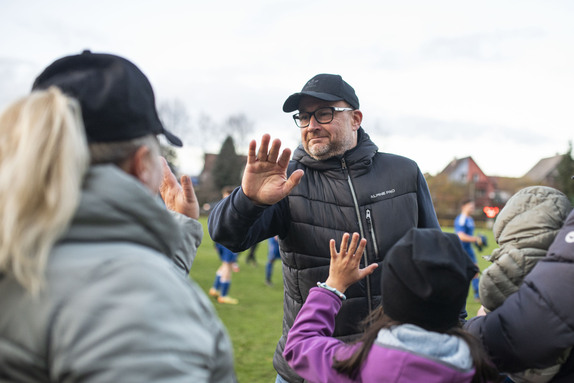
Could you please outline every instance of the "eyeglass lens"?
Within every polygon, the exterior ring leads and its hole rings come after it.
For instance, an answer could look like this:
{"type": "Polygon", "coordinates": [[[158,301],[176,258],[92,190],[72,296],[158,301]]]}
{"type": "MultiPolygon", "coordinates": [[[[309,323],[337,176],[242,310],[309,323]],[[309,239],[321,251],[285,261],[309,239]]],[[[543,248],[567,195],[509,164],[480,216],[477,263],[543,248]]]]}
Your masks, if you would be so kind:
{"type": "Polygon", "coordinates": [[[299,127],[304,127],[310,124],[310,120],[312,115],[314,116],[318,123],[325,124],[331,122],[333,119],[334,113],[333,109],[329,107],[324,107],[326,108],[321,108],[311,113],[299,113],[294,116],[295,121],[299,127]]]}

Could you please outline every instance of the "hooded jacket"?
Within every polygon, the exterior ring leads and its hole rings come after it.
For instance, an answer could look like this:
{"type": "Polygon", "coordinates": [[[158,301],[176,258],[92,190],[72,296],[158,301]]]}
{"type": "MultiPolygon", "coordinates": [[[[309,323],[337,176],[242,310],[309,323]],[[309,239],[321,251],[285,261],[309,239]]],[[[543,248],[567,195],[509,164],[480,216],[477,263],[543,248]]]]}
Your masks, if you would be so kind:
{"type": "Polygon", "coordinates": [[[187,273],[202,237],[202,231],[200,223],[182,216],[176,221],[161,202],[134,178],[113,166],[105,165],[91,167],[84,184],[80,203],[69,230],[53,249],[48,259],[45,275],[45,286],[38,296],[31,296],[9,275],[0,275],[0,381],[43,382],[234,382],[231,344],[227,334],[208,299],[198,286],[188,278],[187,273]]]}
{"type": "Polygon", "coordinates": [[[545,257],[548,248],[561,228],[572,207],[568,198],[561,192],[553,188],[542,186],[532,186],[521,190],[511,197],[497,217],[493,227],[494,238],[500,247],[494,250],[489,259],[493,264],[483,271],[479,284],[480,297],[482,305],[488,310],[492,310],[501,305],[508,296],[517,291],[524,278],[539,260],[545,257]]]}
{"type": "MultiPolygon", "coordinates": [[[[556,364],[565,351],[574,346],[574,306],[572,302],[571,288],[574,284],[574,211],[567,218],[564,225],[549,248],[546,257],[540,259],[524,280],[516,292],[508,297],[499,307],[487,315],[473,318],[465,324],[465,329],[480,339],[495,365],[502,371],[511,373],[525,370],[530,368],[543,369],[556,364]]],[[[574,357],[572,353],[562,365],[557,375],[553,376],[552,382],[572,382],[574,378],[574,357]]]]}
{"type": "MultiPolygon", "coordinates": [[[[344,233],[359,232],[368,242],[363,264],[380,263],[391,246],[413,227],[440,228],[427,185],[416,163],[404,157],[378,152],[378,148],[361,127],[356,147],[339,156],[323,161],[312,159],[300,145],[294,153],[288,168],[288,176],[297,169],[303,169],[305,173],[301,181],[286,198],[271,206],[255,206],[239,188],[216,206],[209,217],[209,232],[212,239],[235,251],[242,251],[267,238],[279,234],[284,278],[284,309],[283,332],[274,356],[274,366],[281,376],[291,382],[302,380],[286,363],[282,355],[287,334],[312,287],[327,279],[330,259],[329,241],[332,237],[339,243],[344,233]]],[[[347,289],[347,297],[335,321],[334,336],[346,340],[356,337],[359,332],[358,325],[380,301],[380,271],[375,273],[347,289]]]]}
{"type": "Polygon", "coordinates": [[[343,360],[350,357],[360,345],[348,345],[330,336],[333,332],[336,315],[341,306],[341,299],[325,289],[313,288],[310,293],[289,334],[285,348],[284,357],[296,372],[310,382],[379,382],[426,383],[455,382],[460,383],[471,382],[474,375],[473,362],[468,345],[459,337],[428,331],[411,324],[407,324],[381,329],[356,379],[339,373],[332,367],[334,359],[343,360]]]}

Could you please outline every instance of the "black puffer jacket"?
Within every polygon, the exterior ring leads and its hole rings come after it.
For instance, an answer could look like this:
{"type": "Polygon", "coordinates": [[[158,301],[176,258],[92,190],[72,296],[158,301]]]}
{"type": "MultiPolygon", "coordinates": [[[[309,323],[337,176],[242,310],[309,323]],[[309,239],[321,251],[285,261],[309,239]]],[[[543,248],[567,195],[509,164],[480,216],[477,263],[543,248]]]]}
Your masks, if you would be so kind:
{"type": "MultiPolygon", "coordinates": [[[[555,364],[567,349],[574,346],[574,306],[572,302],[572,289],[574,285],[574,210],[567,218],[564,226],[558,234],[549,249],[546,257],[539,261],[528,275],[516,293],[508,297],[501,306],[487,315],[471,319],[464,327],[480,339],[493,361],[502,371],[509,372],[523,371],[529,368],[541,369],[555,364]]],[[[551,382],[574,382],[574,353],[572,353],[551,382]]]]}
{"type": "MultiPolygon", "coordinates": [[[[427,184],[416,163],[404,157],[381,153],[365,132],[360,128],[357,146],[342,156],[323,161],[317,161],[308,156],[301,146],[295,152],[287,173],[303,168],[305,174],[300,183],[287,198],[268,208],[253,206],[239,189],[235,190],[229,198],[216,206],[209,219],[209,231],[212,238],[234,251],[242,251],[259,241],[279,233],[285,286],[283,332],[274,357],[274,366],[281,376],[291,382],[302,381],[283,360],[282,353],[287,335],[312,286],[327,279],[329,266],[329,239],[334,238],[338,245],[344,232],[358,232],[369,241],[366,254],[367,263],[381,262],[389,248],[412,227],[439,227],[427,184]]],[[[337,317],[334,336],[344,339],[351,339],[359,333],[358,323],[375,307],[380,303],[380,272],[376,272],[368,278],[350,287],[346,293],[347,297],[337,317]]]]}

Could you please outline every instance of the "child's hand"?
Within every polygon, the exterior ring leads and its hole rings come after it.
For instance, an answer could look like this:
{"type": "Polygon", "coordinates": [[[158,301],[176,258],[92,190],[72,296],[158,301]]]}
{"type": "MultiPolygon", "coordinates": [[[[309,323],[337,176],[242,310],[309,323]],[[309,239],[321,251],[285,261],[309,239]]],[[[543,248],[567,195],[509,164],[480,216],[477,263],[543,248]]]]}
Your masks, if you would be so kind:
{"type": "Polygon", "coordinates": [[[334,288],[343,293],[347,290],[348,287],[370,274],[378,267],[378,264],[374,263],[362,269],[360,267],[360,262],[367,242],[364,238],[359,240],[360,237],[358,233],[354,233],[349,245],[350,234],[346,233],[343,236],[339,253],[337,252],[334,238],[330,240],[330,249],[331,259],[329,272],[329,276],[326,282],[327,285],[334,288]]]}

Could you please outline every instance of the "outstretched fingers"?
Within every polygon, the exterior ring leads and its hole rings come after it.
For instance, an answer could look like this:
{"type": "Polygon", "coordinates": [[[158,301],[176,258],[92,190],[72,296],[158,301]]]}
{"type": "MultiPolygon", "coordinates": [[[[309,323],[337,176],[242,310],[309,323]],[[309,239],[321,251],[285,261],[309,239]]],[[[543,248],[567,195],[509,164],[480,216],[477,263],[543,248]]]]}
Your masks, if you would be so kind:
{"type": "Polygon", "coordinates": [[[162,156],[160,156],[160,160],[162,164],[162,170],[163,174],[162,187],[172,186],[177,183],[175,176],[171,170],[171,169],[168,164],[166,159],[162,156]]]}
{"type": "Polygon", "coordinates": [[[353,258],[358,259],[358,262],[360,262],[360,258],[364,249],[366,245],[366,239],[360,239],[360,235],[358,233],[354,233],[352,238],[349,233],[344,233],[342,237],[341,243],[339,252],[337,251],[335,242],[334,238],[330,240],[330,248],[331,258],[340,261],[348,261],[353,258]],[[349,241],[350,237],[351,239],[350,244],[349,241]]]}
{"type": "Polygon", "coordinates": [[[342,237],[339,250],[337,250],[335,240],[330,240],[330,244],[331,261],[329,271],[329,276],[326,283],[330,286],[335,288],[343,292],[351,285],[362,279],[373,272],[379,266],[375,263],[360,269],[360,263],[367,244],[367,240],[363,238],[357,233],[353,233],[352,237],[349,233],[345,233],[342,237]]]}
{"type": "Polygon", "coordinates": [[[167,203],[172,197],[175,189],[176,191],[179,187],[179,185],[176,178],[164,157],[160,156],[160,160],[162,164],[162,168],[163,174],[162,181],[160,185],[159,191],[162,198],[167,203]]]}
{"type": "MultiPolygon", "coordinates": [[[[349,246],[347,252],[351,257],[355,257],[355,256],[357,252],[358,245],[359,247],[360,235],[357,233],[353,233],[353,234],[350,245],[349,246]]],[[[360,258],[362,252],[361,250],[361,254],[359,254],[358,258],[360,258]]],[[[364,240],[365,242],[366,244],[366,240],[364,240]]]]}
{"type": "Polygon", "coordinates": [[[352,261],[355,267],[358,268],[358,272],[361,279],[368,275],[372,274],[377,267],[378,267],[378,263],[373,263],[361,269],[359,265],[367,243],[366,239],[362,238],[359,242],[359,237],[358,233],[354,233],[353,240],[350,247],[349,251],[352,256],[352,261]],[[356,240],[359,246],[353,247],[353,243],[356,240]],[[351,251],[351,246],[353,248],[351,251]]]}
{"type": "Polygon", "coordinates": [[[195,201],[196,197],[191,179],[188,175],[183,175],[180,180],[184,195],[184,199],[188,202],[192,202],[195,201]]]}
{"type": "Polygon", "coordinates": [[[268,152],[269,148],[270,136],[269,134],[265,134],[262,136],[261,143],[258,153],[257,154],[257,160],[260,161],[267,161],[268,159],[268,152]]]}
{"type": "Polygon", "coordinates": [[[342,238],[340,248],[340,250],[338,254],[339,255],[343,258],[345,257],[346,251],[347,248],[350,235],[347,233],[345,233],[342,238]]]}
{"type": "Polygon", "coordinates": [[[163,177],[159,192],[167,208],[171,210],[195,219],[199,219],[199,206],[193,187],[191,179],[185,175],[181,177],[181,186],[178,182],[164,157],[160,157],[162,163],[163,177]]]}
{"type": "MultiPolygon", "coordinates": [[[[291,157],[291,151],[289,148],[285,148],[279,157],[277,163],[283,168],[287,168],[291,157]]],[[[276,151],[279,152],[279,150],[276,151]]]]}
{"type": "Polygon", "coordinates": [[[281,145],[281,141],[279,139],[275,139],[272,141],[271,148],[269,149],[267,161],[270,162],[275,163],[279,157],[279,154],[281,145]]]}
{"type": "Polygon", "coordinates": [[[254,163],[257,159],[256,152],[257,143],[256,140],[251,140],[249,144],[248,150],[247,163],[250,164],[254,163]]]}
{"type": "Polygon", "coordinates": [[[359,274],[361,279],[373,273],[378,266],[378,264],[377,263],[373,263],[361,269],[359,269],[359,274]]]}

